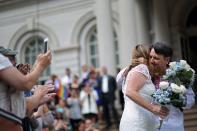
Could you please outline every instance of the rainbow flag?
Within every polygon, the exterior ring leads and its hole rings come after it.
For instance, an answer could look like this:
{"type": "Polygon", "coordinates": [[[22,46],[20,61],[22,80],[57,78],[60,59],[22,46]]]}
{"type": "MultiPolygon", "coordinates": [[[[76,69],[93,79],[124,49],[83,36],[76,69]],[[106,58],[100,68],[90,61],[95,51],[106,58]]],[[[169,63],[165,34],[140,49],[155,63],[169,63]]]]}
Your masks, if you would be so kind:
{"type": "Polygon", "coordinates": [[[59,98],[63,99],[64,100],[68,98],[68,91],[67,87],[63,86],[60,80],[58,80],[57,94],[59,98]]]}

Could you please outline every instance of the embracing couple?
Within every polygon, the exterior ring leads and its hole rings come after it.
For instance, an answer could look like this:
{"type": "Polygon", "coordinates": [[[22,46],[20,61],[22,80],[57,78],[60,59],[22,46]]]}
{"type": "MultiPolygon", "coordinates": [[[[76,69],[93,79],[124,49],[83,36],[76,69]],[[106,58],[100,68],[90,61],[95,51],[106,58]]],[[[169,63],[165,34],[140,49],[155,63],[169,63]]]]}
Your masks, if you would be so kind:
{"type": "MultiPolygon", "coordinates": [[[[159,88],[160,79],[165,73],[172,56],[173,52],[171,48],[166,44],[161,42],[157,42],[150,47],[142,44],[140,45],[136,45],[132,52],[132,57],[130,66],[127,67],[120,71],[117,77],[117,82],[122,85],[122,89],[124,96],[125,105],[124,109],[120,123],[120,128],[119,126],[120,131],[157,131],[158,122],[158,118],[164,118],[168,116],[167,120],[163,122],[162,126],[160,131],[184,131],[183,116],[183,112],[179,109],[175,107],[166,108],[166,107],[155,104],[152,103],[152,99],[151,95],[159,88]]],[[[195,101],[194,98],[194,93],[192,89],[191,89],[186,93],[187,97],[187,106],[184,108],[191,108],[195,101]]]]}

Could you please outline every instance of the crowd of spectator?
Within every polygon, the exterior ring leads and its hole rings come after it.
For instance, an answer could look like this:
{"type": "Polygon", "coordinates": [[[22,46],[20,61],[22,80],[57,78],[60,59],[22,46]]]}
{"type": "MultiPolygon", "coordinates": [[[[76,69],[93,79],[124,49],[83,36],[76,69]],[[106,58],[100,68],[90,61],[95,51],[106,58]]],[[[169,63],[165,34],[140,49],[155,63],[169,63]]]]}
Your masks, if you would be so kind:
{"type": "MultiPolygon", "coordinates": [[[[32,130],[39,131],[43,130],[54,131],[98,131],[102,129],[100,125],[102,122],[105,127],[103,128],[109,129],[113,122],[117,127],[119,120],[119,116],[115,107],[115,103],[116,97],[115,92],[117,88],[117,84],[115,78],[108,74],[106,66],[104,66],[99,69],[94,68],[93,66],[87,67],[86,65],[82,66],[81,75],[73,74],[70,68],[65,68],[65,75],[61,78],[54,74],[51,75],[48,80],[45,81],[43,85],[37,85],[38,79],[42,72],[50,63],[51,59],[51,55],[50,51],[44,54],[39,55],[36,61],[34,66],[27,64],[16,64],[16,54],[18,53],[10,49],[6,49],[2,47],[0,49],[1,65],[1,69],[0,73],[2,82],[6,83],[4,91],[5,93],[1,93],[1,98],[3,99],[0,105],[0,109],[6,110],[14,115],[21,118],[23,122],[23,129],[28,130],[32,130]],[[20,80],[12,80],[8,81],[3,76],[8,76],[4,72],[8,70],[13,69],[12,73],[19,74],[17,77],[21,78],[20,80]],[[3,66],[6,59],[8,66],[3,66]],[[24,83],[20,83],[21,79],[24,79],[24,83]],[[11,85],[14,88],[10,88],[11,85]],[[10,99],[7,99],[8,95],[10,99]],[[8,109],[9,106],[12,109],[8,109]],[[2,98],[3,95],[5,98],[2,98]],[[7,61],[8,59],[10,63],[7,61]]],[[[9,74],[14,76],[11,72],[9,74]]]]}
{"type": "Polygon", "coordinates": [[[82,72],[80,76],[73,74],[69,68],[65,68],[65,75],[61,78],[55,75],[51,75],[49,79],[44,83],[46,84],[51,83],[55,85],[55,90],[58,96],[52,102],[48,103],[48,107],[55,117],[53,128],[56,130],[62,130],[85,131],[97,131],[101,130],[101,122],[104,126],[103,128],[109,129],[113,122],[117,127],[119,120],[119,116],[115,107],[115,103],[116,97],[115,92],[117,88],[117,85],[114,77],[110,76],[107,72],[107,68],[103,66],[101,69],[97,69],[92,66],[88,68],[85,64],[82,68],[82,72]],[[63,87],[63,93],[62,90],[63,87]]]}

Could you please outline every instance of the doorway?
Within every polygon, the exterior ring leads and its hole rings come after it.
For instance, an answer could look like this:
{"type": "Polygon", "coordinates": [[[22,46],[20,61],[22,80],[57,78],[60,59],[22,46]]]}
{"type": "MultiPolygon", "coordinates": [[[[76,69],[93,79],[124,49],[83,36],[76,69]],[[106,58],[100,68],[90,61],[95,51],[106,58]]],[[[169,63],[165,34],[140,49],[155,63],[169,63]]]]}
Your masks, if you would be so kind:
{"type": "MultiPolygon", "coordinates": [[[[197,18],[197,5],[196,7],[192,9],[187,18],[186,24],[185,25],[186,29],[185,33],[185,37],[182,37],[181,40],[182,58],[186,60],[190,65],[195,71],[197,74],[197,18]]],[[[193,87],[196,94],[196,104],[197,102],[197,75],[195,75],[195,81],[193,87]]]]}

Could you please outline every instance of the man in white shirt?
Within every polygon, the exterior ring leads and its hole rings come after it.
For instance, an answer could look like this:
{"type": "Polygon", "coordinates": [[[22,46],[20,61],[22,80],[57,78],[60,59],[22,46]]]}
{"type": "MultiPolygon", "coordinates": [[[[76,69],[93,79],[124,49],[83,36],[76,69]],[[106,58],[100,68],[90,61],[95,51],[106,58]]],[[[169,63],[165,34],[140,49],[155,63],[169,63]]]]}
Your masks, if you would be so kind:
{"type": "Polygon", "coordinates": [[[61,80],[63,86],[67,88],[71,88],[70,87],[72,83],[72,79],[71,72],[69,68],[66,68],[65,71],[65,75],[61,80]]]}
{"type": "Polygon", "coordinates": [[[111,125],[110,111],[112,111],[113,117],[113,121],[114,119],[117,125],[118,123],[118,115],[116,110],[115,107],[114,103],[116,98],[115,96],[115,92],[117,88],[117,86],[115,78],[107,74],[107,68],[103,66],[101,69],[102,73],[102,76],[99,78],[98,83],[98,87],[101,88],[101,98],[103,107],[103,111],[104,119],[107,125],[106,124],[106,128],[109,128],[111,125]]]}

